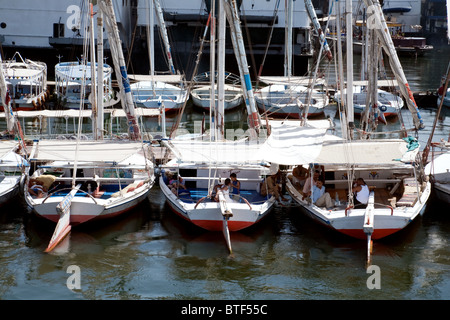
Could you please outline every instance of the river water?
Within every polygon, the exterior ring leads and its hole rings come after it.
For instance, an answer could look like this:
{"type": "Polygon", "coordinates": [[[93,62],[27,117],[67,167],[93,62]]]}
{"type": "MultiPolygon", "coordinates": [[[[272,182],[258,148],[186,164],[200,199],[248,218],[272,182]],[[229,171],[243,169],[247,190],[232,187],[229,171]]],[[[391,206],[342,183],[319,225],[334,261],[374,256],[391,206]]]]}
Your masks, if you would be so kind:
{"type": "MultiPolygon", "coordinates": [[[[365,265],[366,243],[336,233],[312,222],[295,207],[277,207],[267,219],[244,231],[231,234],[233,254],[229,254],[221,234],[203,231],[182,221],[171,212],[159,187],[155,186],[144,203],[131,212],[107,222],[73,228],[65,247],[51,254],[43,253],[53,233],[54,225],[32,215],[18,202],[0,209],[0,300],[169,300],[188,301],[200,299],[215,300],[407,300],[415,299],[436,300],[450,299],[450,223],[449,206],[431,198],[423,214],[404,230],[374,243],[372,264],[379,267],[380,288],[369,288],[368,283],[370,275],[365,265]],[[70,276],[80,274],[78,283],[70,276]]],[[[450,53],[447,47],[420,58],[401,58],[403,66],[413,91],[437,90],[441,76],[445,73],[450,53]]],[[[419,110],[427,127],[418,134],[423,147],[426,142],[435,118],[436,106],[419,110]]],[[[434,140],[447,139],[450,131],[450,119],[447,110],[438,121],[434,140]]],[[[242,128],[246,121],[245,112],[233,112],[226,117],[234,128],[242,128]]],[[[182,125],[189,130],[193,128],[193,123],[202,119],[202,113],[193,110],[183,118],[182,125]]],[[[402,111],[406,123],[409,119],[407,110],[402,111]]],[[[329,115],[335,118],[335,110],[330,109],[329,115]]],[[[388,130],[395,128],[396,124],[388,124],[388,130]]],[[[175,119],[168,118],[169,127],[175,119]]]]}

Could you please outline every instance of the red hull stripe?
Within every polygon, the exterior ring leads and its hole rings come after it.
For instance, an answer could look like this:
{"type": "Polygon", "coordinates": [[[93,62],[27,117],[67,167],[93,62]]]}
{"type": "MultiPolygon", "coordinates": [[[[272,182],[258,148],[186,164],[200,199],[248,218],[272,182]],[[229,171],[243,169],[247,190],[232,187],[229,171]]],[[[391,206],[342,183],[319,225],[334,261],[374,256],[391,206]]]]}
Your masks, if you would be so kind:
{"type": "MultiPolygon", "coordinates": [[[[192,223],[204,229],[211,231],[222,231],[223,227],[223,221],[213,220],[191,220],[192,223]]],[[[228,227],[230,231],[238,231],[242,229],[246,228],[254,224],[253,222],[245,221],[237,221],[229,220],[228,223],[228,227]]]]}
{"type": "MultiPolygon", "coordinates": [[[[223,220],[191,220],[177,210],[176,209],[169,200],[169,205],[174,213],[178,216],[206,230],[211,231],[223,231],[223,220]]],[[[256,222],[244,221],[240,221],[228,220],[228,227],[229,231],[238,231],[248,227],[254,224],[256,222]]]]}
{"type": "MultiPolygon", "coordinates": [[[[337,229],[337,231],[355,238],[364,240],[367,239],[367,235],[364,233],[362,229],[337,229]]],[[[401,230],[402,229],[375,229],[371,237],[374,240],[383,238],[401,230]]]]}

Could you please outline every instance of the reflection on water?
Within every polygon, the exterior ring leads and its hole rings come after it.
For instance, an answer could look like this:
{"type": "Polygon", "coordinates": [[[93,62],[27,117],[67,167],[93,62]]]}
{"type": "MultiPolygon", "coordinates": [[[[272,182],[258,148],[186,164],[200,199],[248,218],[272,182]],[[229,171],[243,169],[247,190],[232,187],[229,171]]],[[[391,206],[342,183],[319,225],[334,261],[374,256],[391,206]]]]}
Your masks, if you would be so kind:
{"type": "Polygon", "coordinates": [[[272,214],[260,223],[242,232],[232,232],[233,255],[229,255],[221,233],[206,232],[182,220],[170,211],[158,186],[149,194],[149,200],[128,214],[107,222],[82,226],[72,229],[66,251],[49,254],[43,253],[52,234],[54,225],[25,212],[21,216],[11,210],[2,212],[0,230],[0,299],[261,299],[275,300],[289,299],[450,299],[449,245],[450,227],[448,215],[441,211],[442,204],[429,203],[424,214],[405,229],[374,244],[373,263],[381,268],[382,290],[369,290],[366,285],[365,243],[329,230],[305,217],[297,207],[275,208],[272,214]],[[81,271],[81,289],[67,289],[66,282],[70,275],[66,269],[71,265],[78,265],[81,271]]]}

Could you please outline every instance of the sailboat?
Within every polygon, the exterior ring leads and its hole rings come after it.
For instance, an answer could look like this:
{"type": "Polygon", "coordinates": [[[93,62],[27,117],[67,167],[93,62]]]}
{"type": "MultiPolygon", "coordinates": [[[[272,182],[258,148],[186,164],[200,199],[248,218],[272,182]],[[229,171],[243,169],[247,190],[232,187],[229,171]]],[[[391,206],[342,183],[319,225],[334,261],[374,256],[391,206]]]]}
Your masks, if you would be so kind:
{"type": "MultiPolygon", "coordinates": [[[[126,114],[129,125],[128,139],[116,140],[103,138],[102,99],[98,94],[93,109],[98,112],[94,122],[94,139],[82,141],[78,135],[77,140],[36,140],[30,153],[30,161],[36,163],[36,169],[30,177],[24,190],[24,196],[27,204],[33,212],[40,216],[57,223],[53,236],[45,252],[52,251],[67,235],[73,226],[89,222],[117,216],[126,212],[145,200],[155,180],[153,164],[150,160],[149,146],[141,140],[140,128],[137,124],[123,54],[121,50],[118,30],[111,1],[107,0],[99,2],[99,20],[105,22],[116,71],[123,76],[119,83],[122,106],[126,114]]],[[[100,22],[98,37],[98,45],[102,43],[103,27],[100,22]]],[[[98,79],[98,91],[101,92],[103,81],[98,79]]],[[[99,45],[98,50],[100,61],[103,47],[99,45]]],[[[91,3],[91,27],[93,24],[93,11],[91,3]]],[[[95,55],[91,46],[91,58],[95,55]]]]}
{"type": "Polygon", "coordinates": [[[442,153],[433,156],[430,162],[426,165],[425,170],[426,174],[430,176],[432,183],[433,192],[436,197],[442,201],[450,204],[450,143],[444,141],[440,143],[434,143],[432,147],[436,151],[440,149],[442,153]]]}
{"type": "MultiPolygon", "coordinates": [[[[438,199],[447,203],[450,203],[450,136],[448,141],[441,140],[440,142],[433,142],[433,137],[436,126],[443,107],[445,107],[445,101],[440,99],[433,127],[426,146],[423,153],[423,164],[426,165],[425,169],[425,173],[429,175],[432,185],[433,192],[438,199]],[[428,156],[432,157],[428,163],[428,156]]],[[[442,86],[443,92],[448,90],[450,79],[450,61],[449,63],[445,80],[442,86]]]]}
{"type": "MultiPolygon", "coordinates": [[[[3,75],[6,82],[9,97],[11,100],[13,110],[21,110],[25,111],[42,109],[45,107],[44,102],[49,98],[49,92],[47,86],[47,67],[45,63],[38,61],[33,61],[29,59],[23,59],[19,52],[16,52],[11,59],[1,62],[2,64],[3,75]]],[[[1,110],[4,111],[3,106],[0,106],[1,110]]]]}
{"type": "MultiPolygon", "coordinates": [[[[259,110],[269,116],[289,118],[302,118],[304,113],[307,112],[307,116],[312,117],[320,116],[324,114],[324,109],[329,103],[329,99],[326,92],[317,90],[314,86],[317,84],[316,79],[306,78],[306,84],[303,77],[294,77],[292,74],[292,31],[293,11],[294,1],[288,0],[285,7],[286,13],[286,22],[287,28],[285,37],[286,49],[285,54],[284,77],[276,81],[279,83],[272,83],[267,86],[261,88],[255,92],[255,97],[259,110]]],[[[305,1],[307,12],[320,39],[324,42],[324,46],[327,58],[331,60],[331,54],[311,2],[305,1]]],[[[264,77],[258,77],[264,81],[264,77]]]]}
{"type": "MultiPolygon", "coordinates": [[[[144,199],[153,184],[153,166],[150,160],[148,147],[137,141],[116,141],[102,140],[98,141],[50,140],[41,139],[35,142],[29,161],[41,163],[36,171],[31,175],[29,180],[33,183],[41,184],[44,190],[42,194],[32,194],[29,189],[25,190],[27,203],[37,214],[54,222],[58,222],[60,216],[57,207],[73,189],[74,183],[78,190],[76,196],[72,199],[70,209],[71,225],[81,224],[94,219],[98,220],[102,218],[113,217],[134,207],[144,199]]],[[[34,187],[30,183],[30,188],[34,187]]]]}
{"type": "Polygon", "coordinates": [[[168,36],[162,10],[159,0],[147,0],[148,7],[146,11],[148,14],[148,26],[147,30],[150,65],[150,75],[145,77],[141,74],[136,82],[131,84],[130,87],[134,101],[138,106],[156,109],[162,109],[166,112],[178,111],[185,103],[189,96],[183,83],[183,79],[176,71],[174,65],[168,36]],[[156,11],[156,16],[164,46],[165,54],[169,67],[169,71],[170,75],[155,75],[154,64],[154,25],[153,21],[154,11],[156,11]],[[176,82],[180,85],[175,85],[176,82]]]}
{"type": "MultiPolygon", "coordinates": [[[[74,61],[70,62],[61,62],[55,65],[55,93],[61,104],[64,108],[71,109],[80,109],[80,103],[81,101],[86,108],[90,108],[92,104],[92,97],[91,92],[93,87],[92,82],[100,76],[98,63],[92,64],[89,62],[85,64],[78,61],[74,61]],[[82,98],[80,95],[82,89],[81,86],[85,86],[84,90],[84,95],[82,98]],[[95,73],[95,77],[90,76],[92,71],[95,73]]],[[[103,100],[104,106],[112,106],[119,101],[115,99],[115,94],[112,85],[112,68],[107,64],[102,64],[104,85],[103,100]]]]}
{"type": "Polygon", "coordinates": [[[20,145],[17,141],[5,140],[0,140],[0,206],[10,202],[17,198],[19,194],[19,188],[29,170],[29,164],[25,156],[20,154],[21,149],[20,145]]]}
{"type": "MultiPolygon", "coordinates": [[[[403,99],[399,96],[395,94],[381,89],[377,89],[377,100],[376,104],[379,110],[379,113],[386,118],[390,118],[397,117],[404,105],[403,99]]],[[[360,85],[353,85],[353,97],[354,111],[355,115],[360,117],[365,113],[366,109],[367,98],[368,94],[366,86],[360,85]]],[[[339,103],[341,103],[341,92],[339,91],[334,94],[334,100],[339,103]]],[[[346,90],[344,90],[344,97],[346,94],[346,90]]]]}
{"type": "MultiPolygon", "coordinates": [[[[213,99],[217,100],[217,85],[214,86],[214,90],[211,90],[210,84],[205,84],[211,81],[211,72],[206,72],[195,76],[193,80],[195,84],[191,91],[192,100],[195,105],[206,110],[210,110],[211,92],[214,91],[215,98],[213,99]]],[[[243,104],[243,93],[239,77],[229,72],[225,72],[224,97],[224,104],[225,112],[234,109],[243,104]]],[[[214,74],[217,80],[217,73],[214,74]]]]}
{"type": "Polygon", "coordinates": [[[301,118],[304,110],[306,109],[308,98],[309,100],[309,106],[308,116],[311,117],[319,116],[324,114],[324,109],[329,103],[329,98],[325,93],[314,89],[310,90],[307,86],[297,85],[273,84],[260,89],[256,94],[255,98],[258,104],[259,109],[270,116],[297,118],[301,118]]]}
{"type": "Polygon", "coordinates": [[[163,107],[165,112],[169,112],[178,111],[183,105],[188,97],[186,90],[167,82],[166,78],[162,78],[166,81],[156,81],[158,77],[154,77],[150,80],[142,80],[131,84],[130,86],[133,96],[133,100],[137,106],[153,109],[158,109],[163,107]]]}
{"type": "MultiPolygon", "coordinates": [[[[403,98],[393,91],[398,84],[396,80],[389,80],[379,79],[379,74],[386,74],[384,69],[382,49],[378,43],[380,40],[374,35],[373,28],[373,18],[368,19],[364,19],[364,22],[356,23],[356,26],[362,27],[362,34],[361,49],[362,53],[361,66],[361,81],[353,81],[352,93],[353,91],[353,108],[355,116],[359,117],[365,122],[369,117],[378,115],[378,119],[386,124],[386,119],[397,117],[404,105],[403,98]],[[387,87],[389,91],[383,90],[379,87],[387,87]]],[[[334,100],[338,103],[342,103],[341,98],[347,95],[345,88],[342,92],[338,89],[334,96],[334,100]]]]}
{"type": "MultiPolygon", "coordinates": [[[[219,30],[218,79],[218,99],[211,99],[211,104],[216,112],[214,119],[211,123],[210,134],[207,138],[199,139],[188,139],[184,136],[173,137],[163,143],[174,154],[174,158],[163,166],[164,171],[160,178],[160,187],[173,211],[180,217],[201,228],[211,231],[222,231],[229,251],[232,252],[230,231],[238,231],[249,227],[260,221],[269,214],[276,201],[274,195],[262,196],[258,193],[263,176],[269,173],[269,164],[261,161],[258,151],[258,143],[254,140],[224,140],[224,41],[220,41],[225,36],[225,14],[229,23],[232,35],[234,49],[244,53],[244,49],[236,1],[228,0],[220,0],[219,30]],[[228,184],[227,180],[232,172],[236,174],[240,184],[239,192],[227,191],[216,185],[228,184]],[[169,170],[172,174],[170,179],[165,173],[169,170]]],[[[249,127],[256,132],[260,127],[260,120],[256,110],[247,63],[245,63],[245,54],[236,54],[242,77],[247,80],[242,82],[249,119],[249,127]]],[[[211,47],[211,70],[215,64],[215,46],[211,47]]],[[[211,24],[211,30],[215,29],[215,19],[212,15],[211,24]]],[[[213,76],[211,86],[215,86],[213,76]]],[[[211,13],[215,5],[213,0],[211,13]]],[[[214,44],[214,33],[212,37],[214,44]]]]}
{"type": "MultiPolygon", "coordinates": [[[[347,95],[345,101],[346,110],[341,112],[342,137],[321,132],[312,135],[307,132],[305,134],[297,133],[315,149],[305,156],[305,152],[293,151],[286,160],[272,159],[280,164],[301,165],[309,174],[300,178],[300,187],[295,184],[295,180],[287,179],[286,188],[292,198],[308,216],[327,227],[354,238],[367,240],[367,261],[371,263],[372,240],[384,238],[405,228],[423,211],[431,191],[430,181],[424,173],[419,156],[419,145],[416,139],[409,137],[401,139],[354,139],[353,133],[354,127],[353,119],[352,89],[353,85],[352,54],[347,56],[347,95]],[[316,179],[323,179],[326,193],[319,202],[312,196],[316,179]],[[354,195],[359,189],[364,190],[366,198],[359,205],[360,194],[354,195]],[[310,188],[305,182],[309,179],[314,179],[310,188]],[[307,186],[301,187],[301,178],[307,186]]],[[[413,116],[415,129],[423,129],[423,123],[412,96],[408,94],[409,86],[399,65],[395,65],[395,74],[413,116]]],[[[272,142],[272,151],[266,153],[270,155],[279,155],[282,150],[276,151],[287,144],[291,136],[295,137],[292,146],[301,143],[300,138],[292,133],[306,128],[289,128],[279,128],[280,132],[277,136],[286,138],[283,144],[272,142]]],[[[389,37],[384,38],[383,27],[377,33],[384,48],[390,56],[391,63],[399,64],[395,49],[389,37]]],[[[374,16],[382,24],[384,19],[379,2],[370,0],[365,0],[366,5],[374,8],[374,16]]],[[[351,3],[347,0],[347,33],[351,35],[351,3]]],[[[347,39],[347,53],[352,46],[350,35],[347,39]]],[[[342,90],[344,82],[341,74],[339,82],[342,90]]],[[[264,160],[271,161],[270,157],[264,160]]]]}
{"type": "Polygon", "coordinates": [[[6,124],[7,137],[0,140],[0,205],[3,205],[12,201],[19,195],[19,189],[29,171],[30,167],[29,163],[26,158],[26,150],[20,128],[20,126],[12,110],[11,101],[8,90],[7,83],[4,74],[2,60],[0,56],[0,79],[1,105],[4,109],[6,124]],[[17,140],[7,138],[13,138],[13,133],[17,136],[17,140]]]}

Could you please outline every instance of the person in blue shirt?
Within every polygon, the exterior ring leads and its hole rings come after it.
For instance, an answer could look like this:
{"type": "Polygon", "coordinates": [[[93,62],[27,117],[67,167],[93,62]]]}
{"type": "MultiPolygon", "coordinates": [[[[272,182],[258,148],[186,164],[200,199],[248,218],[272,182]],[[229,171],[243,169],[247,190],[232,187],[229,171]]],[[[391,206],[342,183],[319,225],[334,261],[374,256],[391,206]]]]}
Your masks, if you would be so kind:
{"type": "Polygon", "coordinates": [[[230,193],[238,195],[240,194],[240,182],[237,178],[237,177],[236,173],[231,173],[230,176],[231,182],[231,186],[232,192],[230,193]]]}
{"type": "Polygon", "coordinates": [[[325,207],[328,209],[326,210],[331,210],[334,206],[334,204],[329,193],[325,192],[325,188],[323,184],[324,184],[322,179],[318,179],[313,187],[312,200],[315,205],[319,207],[325,207]]]}

